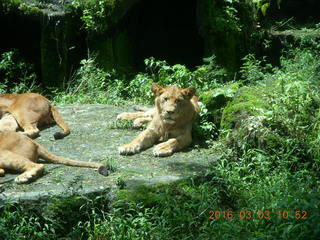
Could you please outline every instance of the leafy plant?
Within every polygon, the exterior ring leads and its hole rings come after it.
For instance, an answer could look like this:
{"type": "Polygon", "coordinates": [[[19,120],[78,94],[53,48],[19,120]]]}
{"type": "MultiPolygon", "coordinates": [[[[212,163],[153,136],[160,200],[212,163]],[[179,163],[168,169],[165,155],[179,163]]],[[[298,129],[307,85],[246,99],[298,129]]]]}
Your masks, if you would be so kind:
{"type": "Polygon", "coordinates": [[[172,66],[168,65],[166,61],[160,61],[152,58],[145,59],[146,71],[147,72],[138,74],[130,81],[128,86],[126,89],[130,98],[141,98],[142,95],[145,100],[151,101],[153,97],[150,89],[151,83],[157,83],[164,86],[169,85],[175,85],[181,87],[185,87],[192,86],[196,88],[199,94],[204,91],[214,88],[225,82],[228,76],[225,70],[216,63],[215,57],[212,57],[204,59],[205,63],[204,65],[198,67],[195,71],[191,71],[183,65],[177,64],[172,66]]]}
{"type": "Polygon", "coordinates": [[[276,3],[279,9],[280,7],[280,3],[281,5],[282,0],[254,0],[252,1],[256,4],[257,8],[261,10],[261,13],[265,16],[267,12],[267,10],[270,6],[271,2],[276,2],[276,3]]]}
{"type": "Polygon", "coordinates": [[[84,0],[73,0],[70,2],[72,3],[65,5],[71,9],[75,9],[76,11],[80,11],[81,13],[80,19],[83,21],[83,25],[85,29],[89,32],[102,32],[106,30],[108,26],[111,19],[110,17],[116,4],[116,0],[88,0],[90,1],[84,0]]]}
{"type": "Polygon", "coordinates": [[[18,50],[14,49],[14,50],[7,52],[2,53],[0,59],[0,76],[1,80],[0,87],[0,93],[20,93],[30,91],[35,91],[40,87],[36,85],[36,75],[34,72],[32,64],[28,63],[21,58],[19,54],[18,50]]]}
{"type": "Polygon", "coordinates": [[[202,102],[199,102],[200,107],[200,111],[199,115],[200,115],[199,119],[194,126],[193,134],[196,139],[196,141],[200,143],[200,144],[205,143],[209,145],[213,142],[212,141],[217,139],[218,135],[218,129],[216,125],[212,120],[212,114],[202,102]]]}
{"type": "Polygon", "coordinates": [[[239,0],[227,0],[225,1],[209,2],[207,3],[211,5],[208,5],[206,10],[209,17],[209,21],[211,26],[213,27],[212,31],[223,33],[228,32],[239,32],[241,31],[243,26],[242,25],[240,21],[239,12],[238,13],[239,0]]]}
{"type": "Polygon", "coordinates": [[[239,72],[241,75],[241,77],[246,84],[254,84],[264,79],[266,74],[270,72],[271,72],[272,68],[271,64],[267,64],[265,58],[261,60],[257,59],[256,58],[254,54],[249,54],[242,59],[243,63],[241,67],[239,72]]]}
{"type": "Polygon", "coordinates": [[[62,92],[56,90],[54,101],[68,103],[105,103],[111,100],[107,99],[106,92],[108,88],[107,83],[108,79],[112,77],[112,72],[108,73],[102,70],[98,67],[96,65],[94,58],[88,58],[90,59],[85,59],[80,62],[81,66],[80,67],[73,77],[68,83],[66,87],[62,92]]]}

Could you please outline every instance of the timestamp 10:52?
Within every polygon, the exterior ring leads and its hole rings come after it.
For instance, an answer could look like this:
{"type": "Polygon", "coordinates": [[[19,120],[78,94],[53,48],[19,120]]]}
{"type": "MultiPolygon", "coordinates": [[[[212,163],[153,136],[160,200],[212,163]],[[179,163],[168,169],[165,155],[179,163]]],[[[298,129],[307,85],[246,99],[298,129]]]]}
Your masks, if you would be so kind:
{"type": "Polygon", "coordinates": [[[290,211],[288,210],[272,212],[267,210],[256,211],[242,210],[238,212],[234,212],[230,210],[228,211],[211,211],[213,210],[209,211],[209,219],[236,219],[234,218],[243,219],[271,219],[272,217],[276,217],[284,219],[307,219],[308,212],[305,210],[298,210],[290,211]]]}

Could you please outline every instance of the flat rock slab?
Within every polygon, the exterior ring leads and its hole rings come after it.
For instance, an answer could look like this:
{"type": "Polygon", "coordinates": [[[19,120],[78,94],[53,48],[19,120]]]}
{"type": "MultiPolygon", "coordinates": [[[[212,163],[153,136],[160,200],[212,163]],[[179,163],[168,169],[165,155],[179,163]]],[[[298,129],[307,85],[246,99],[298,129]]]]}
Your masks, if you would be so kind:
{"type": "Polygon", "coordinates": [[[132,111],[132,107],[120,107],[108,105],[65,105],[58,107],[63,117],[70,127],[71,131],[70,135],[61,140],[54,140],[53,134],[61,129],[57,126],[52,127],[41,131],[41,136],[35,140],[43,145],[51,152],[57,155],[63,156],[79,160],[101,162],[112,167],[114,169],[108,177],[100,175],[96,170],[88,168],[73,167],[54,164],[46,164],[46,170],[44,175],[32,183],[19,185],[15,184],[13,180],[18,175],[8,174],[4,177],[0,178],[0,201],[13,200],[35,200],[105,192],[118,188],[119,186],[129,188],[141,185],[151,185],[156,184],[169,183],[186,178],[203,174],[208,168],[210,160],[215,158],[207,149],[196,149],[191,147],[182,152],[176,153],[169,157],[161,158],[152,156],[152,148],[132,156],[123,156],[119,155],[117,150],[118,146],[130,142],[141,130],[117,127],[116,119],[116,115],[124,111],[132,111]]]}

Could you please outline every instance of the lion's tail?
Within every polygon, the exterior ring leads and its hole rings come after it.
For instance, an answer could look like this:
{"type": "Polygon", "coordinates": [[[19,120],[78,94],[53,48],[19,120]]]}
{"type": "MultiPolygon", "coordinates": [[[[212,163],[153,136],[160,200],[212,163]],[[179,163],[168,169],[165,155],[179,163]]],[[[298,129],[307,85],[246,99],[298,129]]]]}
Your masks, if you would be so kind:
{"type": "Polygon", "coordinates": [[[39,157],[51,163],[62,164],[71,166],[86,167],[93,168],[97,168],[99,173],[105,176],[109,175],[108,174],[108,171],[106,167],[103,164],[94,162],[87,162],[75,160],[63,157],[57,156],[47,151],[44,147],[37,143],[36,143],[38,147],[38,151],[39,157]]]}
{"type": "Polygon", "coordinates": [[[62,118],[60,114],[57,109],[52,104],[51,107],[51,112],[54,119],[58,126],[60,126],[63,130],[63,132],[57,132],[54,134],[54,138],[56,139],[60,139],[65,137],[66,136],[70,134],[70,130],[67,124],[62,118]]]}

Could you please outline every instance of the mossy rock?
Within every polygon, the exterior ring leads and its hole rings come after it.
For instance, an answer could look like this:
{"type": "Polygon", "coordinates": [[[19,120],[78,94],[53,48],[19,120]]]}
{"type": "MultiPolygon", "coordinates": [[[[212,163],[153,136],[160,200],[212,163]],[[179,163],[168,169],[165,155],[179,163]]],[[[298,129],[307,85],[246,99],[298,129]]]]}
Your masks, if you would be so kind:
{"type": "Polygon", "coordinates": [[[214,89],[203,93],[201,95],[201,100],[206,106],[209,110],[219,109],[220,108],[224,107],[227,103],[229,101],[234,97],[239,88],[240,84],[236,82],[236,83],[229,84],[223,87],[214,89]]]}
{"type": "Polygon", "coordinates": [[[229,102],[223,111],[222,115],[221,124],[221,128],[226,129],[233,129],[238,126],[241,121],[249,116],[263,115],[268,110],[268,106],[267,102],[264,97],[266,94],[266,89],[262,87],[253,86],[249,87],[244,87],[240,88],[233,100],[229,102]]]}
{"type": "Polygon", "coordinates": [[[142,203],[146,207],[152,207],[161,204],[163,201],[165,196],[175,195],[178,198],[188,198],[189,193],[188,189],[191,183],[195,183],[197,181],[204,181],[203,175],[198,177],[188,178],[179,180],[169,184],[161,183],[156,184],[147,186],[145,185],[139,185],[129,189],[122,189],[118,191],[116,197],[117,201],[113,203],[113,207],[120,207],[124,204],[129,202],[138,203],[142,203]]]}
{"type": "MultiPolygon", "coordinates": [[[[161,199],[158,193],[162,190],[163,187],[159,186],[145,186],[141,185],[143,186],[138,186],[132,189],[123,189],[118,191],[117,198],[118,201],[114,203],[114,206],[120,206],[125,202],[143,202],[144,206],[148,206],[151,207],[155,205],[157,203],[161,201],[161,199]]],[[[165,186],[168,187],[170,186],[165,186]]]]}
{"type": "Polygon", "coordinates": [[[312,28],[308,28],[306,27],[299,29],[290,29],[282,31],[271,31],[270,34],[273,40],[274,39],[280,39],[281,43],[282,43],[286,46],[292,45],[297,47],[302,46],[316,46],[318,41],[320,37],[320,30],[318,26],[313,26],[312,28]]]}
{"type": "Polygon", "coordinates": [[[220,88],[216,88],[212,90],[202,93],[200,97],[201,100],[208,110],[209,111],[214,123],[218,128],[220,125],[220,123],[223,109],[227,104],[230,100],[231,101],[236,94],[239,88],[240,83],[232,83],[220,88]]]}

